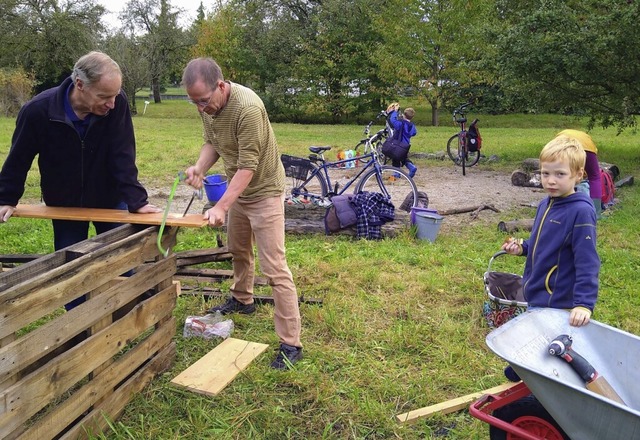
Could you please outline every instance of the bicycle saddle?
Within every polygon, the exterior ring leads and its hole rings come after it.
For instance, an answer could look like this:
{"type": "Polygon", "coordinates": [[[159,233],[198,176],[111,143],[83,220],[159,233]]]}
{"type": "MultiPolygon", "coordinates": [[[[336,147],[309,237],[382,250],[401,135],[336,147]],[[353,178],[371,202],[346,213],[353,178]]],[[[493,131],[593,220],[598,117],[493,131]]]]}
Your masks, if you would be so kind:
{"type": "Polygon", "coordinates": [[[309,149],[312,152],[318,154],[322,152],[330,150],[333,147],[329,146],[310,146],[309,149]]]}

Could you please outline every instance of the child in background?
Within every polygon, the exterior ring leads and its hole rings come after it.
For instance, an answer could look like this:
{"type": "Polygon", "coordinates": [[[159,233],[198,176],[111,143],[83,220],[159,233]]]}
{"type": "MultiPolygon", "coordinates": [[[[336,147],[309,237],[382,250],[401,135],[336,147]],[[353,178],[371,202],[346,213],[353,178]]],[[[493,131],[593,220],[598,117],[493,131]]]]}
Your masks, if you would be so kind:
{"type": "MultiPolygon", "coordinates": [[[[540,202],[537,210],[530,238],[524,241],[510,238],[501,246],[508,254],[526,256],[523,278],[524,296],[530,308],[547,307],[570,310],[569,325],[578,327],[588,324],[597,299],[600,261],[596,248],[596,213],[589,195],[575,191],[575,185],[583,179],[586,154],[579,141],[574,138],[558,136],[546,145],[540,153],[541,178],[543,187],[550,196],[540,202]]],[[[509,380],[518,381],[519,377],[509,365],[504,372],[509,380]]]]}
{"type": "MultiPolygon", "coordinates": [[[[416,135],[417,131],[415,125],[411,121],[415,114],[414,108],[406,108],[403,113],[403,117],[398,117],[399,103],[393,103],[388,106],[387,111],[389,122],[393,130],[402,130],[402,141],[403,141],[410,145],[410,138],[416,135]]],[[[395,167],[400,168],[404,166],[408,168],[410,177],[414,177],[418,169],[408,157],[403,163],[394,160],[391,164],[395,167]]]]}
{"type": "Polygon", "coordinates": [[[600,219],[602,211],[602,183],[600,169],[600,165],[598,159],[598,150],[590,135],[582,131],[570,129],[566,129],[558,133],[555,137],[564,136],[569,137],[577,140],[585,151],[586,155],[585,170],[588,179],[590,196],[594,204],[596,210],[597,218],[600,219]]]}

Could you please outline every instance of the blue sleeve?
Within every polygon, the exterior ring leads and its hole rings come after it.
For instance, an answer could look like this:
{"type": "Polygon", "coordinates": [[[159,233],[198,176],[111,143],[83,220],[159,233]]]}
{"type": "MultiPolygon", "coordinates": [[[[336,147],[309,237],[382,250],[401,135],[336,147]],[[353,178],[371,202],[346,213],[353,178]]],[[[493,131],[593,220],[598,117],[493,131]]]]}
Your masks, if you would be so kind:
{"type": "Polygon", "coordinates": [[[394,111],[390,112],[388,118],[389,116],[389,121],[394,130],[401,129],[403,124],[401,120],[398,120],[398,112],[394,110],[394,111]]]}

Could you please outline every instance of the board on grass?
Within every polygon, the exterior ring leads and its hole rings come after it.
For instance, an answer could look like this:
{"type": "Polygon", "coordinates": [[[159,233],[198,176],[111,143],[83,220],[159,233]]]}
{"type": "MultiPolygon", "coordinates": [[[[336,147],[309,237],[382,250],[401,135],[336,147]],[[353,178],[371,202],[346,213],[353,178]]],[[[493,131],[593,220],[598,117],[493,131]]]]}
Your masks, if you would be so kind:
{"type": "Polygon", "coordinates": [[[221,391],[258,356],[268,348],[267,344],[258,343],[232,338],[228,338],[212,350],[170,381],[174,385],[185,388],[196,393],[214,396],[221,391]]]}
{"type": "Polygon", "coordinates": [[[509,382],[486,390],[470,394],[423,408],[415,410],[402,414],[396,416],[398,422],[404,423],[406,422],[411,423],[423,418],[429,417],[435,414],[446,414],[467,408],[471,403],[486,394],[497,394],[513,386],[514,382],[509,382]]]}

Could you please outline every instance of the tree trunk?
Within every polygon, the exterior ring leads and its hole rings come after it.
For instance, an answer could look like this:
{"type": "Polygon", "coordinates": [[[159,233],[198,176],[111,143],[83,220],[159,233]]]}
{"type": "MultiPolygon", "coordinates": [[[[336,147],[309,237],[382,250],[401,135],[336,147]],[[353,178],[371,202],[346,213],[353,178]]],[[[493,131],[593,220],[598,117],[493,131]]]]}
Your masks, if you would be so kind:
{"type": "Polygon", "coordinates": [[[152,78],[152,92],[154,100],[154,103],[159,104],[157,103],[161,103],[160,89],[160,85],[159,78],[152,78]]]}

